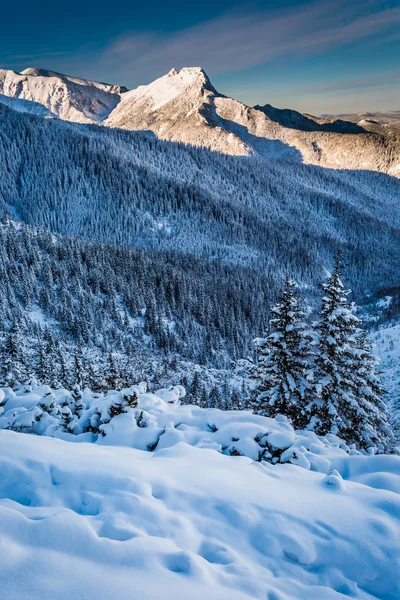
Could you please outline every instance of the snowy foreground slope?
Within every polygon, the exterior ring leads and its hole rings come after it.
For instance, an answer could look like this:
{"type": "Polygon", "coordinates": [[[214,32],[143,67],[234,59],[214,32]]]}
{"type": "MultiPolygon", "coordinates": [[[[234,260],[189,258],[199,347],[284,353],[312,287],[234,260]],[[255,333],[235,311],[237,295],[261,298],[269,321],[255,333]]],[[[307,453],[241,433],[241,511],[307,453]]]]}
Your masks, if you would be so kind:
{"type": "MultiPolygon", "coordinates": [[[[226,412],[177,405],[179,390],[159,394],[140,394],[137,407],[111,418],[96,443],[78,442],[0,430],[0,576],[2,600],[139,599],[196,599],[331,600],[347,598],[396,600],[400,597],[400,495],[400,458],[395,456],[364,456],[353,453],[336,438],[323,439],[299,432],[295,434],[287,422],[258,417],[245,412],[226,412]],[[250,453],[257,431],[270,438],[270,446],[303,445],[304,456],[316,458],[311,470],[294,465],[254,461],[247,456],[228,456],[226,444],[235,437],[244,452],[250,453]],[[156,428],[161,434],[154,452],[126,446],[143,446],[154,437],[156,428]]],[[[27,394],[8,394],[1,422],[19,412],[21,430],[29,430],[29,415],[43,403],[45,389],[36,388],[27,394]]],[[[105,407],[115,405],[117,393],[91,400],[86,392],[81,419],[90,411],[90,402],[105,407]]],[[[90,434],[67,434],[58,429],[51,434],[77,441],[88,440],[90,434]]],[[[51,433],[50,414],[34,422],[47,426],[46,433],[51,433]]],[[[49,393],[55,407],[60,398],[49,393]]]]}

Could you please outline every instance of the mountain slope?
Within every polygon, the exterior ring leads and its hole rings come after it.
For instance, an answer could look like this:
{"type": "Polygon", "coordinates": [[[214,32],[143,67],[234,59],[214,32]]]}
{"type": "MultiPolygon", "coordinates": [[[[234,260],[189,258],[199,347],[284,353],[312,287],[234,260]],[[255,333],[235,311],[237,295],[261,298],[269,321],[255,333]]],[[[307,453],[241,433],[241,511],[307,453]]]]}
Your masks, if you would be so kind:
{"type": "Polygon", "coordinates": [[[147,86],[142,86],[124,95],[119,106],[113,111],[105,121],[105,125],[132,130],[151,130],[161,139],[184,142],[198,146],[205,146],[228,154],[239,155],[253,154],[253,148],[249,145],[238,135],[229,133],[221,122],[215,108],[216,99],[225,100],[213,87],[204,71],[199,68],[187,68],[180,71],[173,69],[166,75],[147,86]]]}
{"type": "Polygon", "coordinates": [[[51,116],[75,122],[88,123],[103,121],[120,101],[120,95],[126,88],[71,77],[51,71],[40,69],[29,68],[19,73],[8,70],[0,70],[0,100],[17,109],[35,113],[44,116],[51,116]]]}
{"type": "Polygon", "coordinates": [[[201,68],[184,68],[179,71],[174,70],[147,86],[142,86],[124,95],[121,102],[104,122],[107,126],[129,129],[150,130],[163,139],[188,143],[233,155],[258,155],[264,158],[284,158],[334,168],[344,168],[376,170],[400,175],[400,134],[396,131],[388,131],[383,128],[370,130],[339,121],[333,123],[308,117],[294,111],[286,111],[285,118],[281,118],[283,111],[268,110],[264,107],[251,108],[233,99],[223,96],[217,92],[201,68]],[[293,128],[293,121],[303,124],[293,128]]]}
{"type": "Polygon", "coordinates": [[[279,109],[274,107],[269,104],[262,106],[256,105],[254,108],[263,112],[267,117],[285,127],[291,129],[296,129],[302,131],[323,131],[335,133],[361,133],[364,131],[362,127],[354,123],[340,119],[319,118],[308,114],[303,114],[297,111],[289,109],[279,109]]]}
{"type": "Polygon", "coordinates": [[[219,260],[227,264],[242,265],[282,276],[282,269],[291,271],[299,281],[313,280],[339,243],[350,253],[349,259],[353,266],[352,281],[365,287],[396,283],[400,221],[399,180],[377,173],[335,171],[288,162],[273,161],[266,170],[263,161],[221,155],[210,151],[152,139],[145,135],[99,127],[85,128],[22,114],[0,107],[0,199],[9,217],[18,215],[23,222],[48,229],[54,233],[71,235],[93,241],[166,249],[219,260]]]}
{"type": "Polygon", "coordinates": [[[361,125],[355,125],[339,120],[320,119],[292,111],[275,109],[269,105],[252,108],[218,93],[202,69],[191,67],[172,71],[150,84],[128,92],[125,88],[79,79],[40,69],[28,69],[20,74],[10,71],[0,71],[0,99],[20,110],[35,112],[43,116],[56,116],[62,119],[84,123],[101,123],[110,127],[151,132],[161,139],[182,142],[232,155],[257,155],[268,160],[283,158],[332,168],[363,169],[385,172],[396,176],[400,175],[400,131],[366,122],[361,125]]]}
{"type": "Polygon", "coordinates": [[[330,170],[288,161],[271,161],[267,169],[262,159],[229,156],[181,144],[158,140],[142,133],[92,126],[84,126],[23,114],[0,105],[0,214],[42,230],[4,225],[0,248],[0,328],[7,330],[13,322],[20,324],[35,349],[41,328],[51,327],[58,339],[100,348],[104,356],[112,348],[143,355],[146,347],[219,368],[251,351],[251,339],[260,334],[268,321],[268,311],[286,274],[297,280],[312,302],[316,283],[323,281],[335,251],[340,245],[350,265],[347,272],[356,298],[385,285],[397,285],[400,266],[400,180],[374,172],[330,170]]]}
{"type": "Polygon", "coordinates": [[[340,114],[336,116],[332,115],[322,115],[323,118],[329,118],[330,120],[337,119],[344,120],[349,122],[356,123],[362,126],[366,123],[382,125],[388,126],[396,129],[400,129],[400,110],[395,111],[381,112],[368,112],[344,114],[340,114]]]}

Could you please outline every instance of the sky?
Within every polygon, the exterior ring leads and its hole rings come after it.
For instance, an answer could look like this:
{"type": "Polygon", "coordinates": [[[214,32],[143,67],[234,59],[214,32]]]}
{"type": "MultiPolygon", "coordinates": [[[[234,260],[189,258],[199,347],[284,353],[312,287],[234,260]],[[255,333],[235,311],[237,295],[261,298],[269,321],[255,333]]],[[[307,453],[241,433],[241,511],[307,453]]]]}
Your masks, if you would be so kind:
{"type": "Polygon", "coordinates": [[[195,4],[186,0],[152,1],[68,0],[61,2],[43,0],[2,3],[2,29],[0,39],[0,67],[20,71],[28,67],[41,67],[81,77],[125,85],[129,88],[148,83],[170,71],[172,67],[202,66],[218,91],[250,105],[269,103],[280,108],[291,108],[314,114],[400,110],[400,0],[325,0],[304,2],[300,0],[232,2],[225,0],[203,0],[195,4]]]}

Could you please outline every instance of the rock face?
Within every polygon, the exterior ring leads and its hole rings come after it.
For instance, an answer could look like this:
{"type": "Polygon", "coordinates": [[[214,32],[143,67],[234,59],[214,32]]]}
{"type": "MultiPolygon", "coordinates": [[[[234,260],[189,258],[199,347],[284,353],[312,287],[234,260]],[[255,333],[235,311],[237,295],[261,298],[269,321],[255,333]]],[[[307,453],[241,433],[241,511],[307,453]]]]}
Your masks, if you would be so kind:
{"type": "Polygon", "coordinates": [[[343,119],[319,118],[289,110],[277,109],[269,105],[252,107],[217,93],[203,69],[196,67],[172,71],[150,84],[128,91],[124,88],[71,77],[39,69],[28,69],[19,74],[12,71],[0,71],[0,99],[18,110],[28,110],[44,116],[51,116],[79,123],[100,123],[110,127],[148,131],[163,139],[207,147],[215,151],[233,155],[255,155],[268,160],[280,158],[320,165],[328,168],[373,170],[400,176],[400,131],[369,120],[353,123],[343,119]]]}

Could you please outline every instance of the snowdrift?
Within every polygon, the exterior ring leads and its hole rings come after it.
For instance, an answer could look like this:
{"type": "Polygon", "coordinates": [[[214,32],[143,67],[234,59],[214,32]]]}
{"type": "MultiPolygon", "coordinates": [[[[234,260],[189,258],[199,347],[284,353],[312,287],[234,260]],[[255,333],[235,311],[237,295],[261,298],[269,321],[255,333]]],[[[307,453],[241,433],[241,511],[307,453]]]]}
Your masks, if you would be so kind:
{"type": "Polygon", "coordinates": [[[394,600],[400,598],[400,574],[396,566],[400,560],[400,458],[384,456],[349,456],[334,459],[338,472],[325,475],[288,464],[257,463],[246,457],[226,456],[212,449],[195,447],[181,442],[153,453],[135,449],[86,443],[72,444],[62,440],[0,430],[0,567],[1,597],[5,600],[123,600],[127,599],[189,600],[339,600],[344,598],[394,600]]]}
{"type": "Polygon", "coordinates": [[[150,451],[158,451],[171,447],[180,442],[199,448],[208,448],[227,455],[245,456],[255,461],[265,461],[273,463],[291,463],[311,470],[326,473],[331,469],[331,458],[360,454],[355,448],[347,446],[343,440],[331,434],[322,438],[309,431],[295,431],[284,415],[273,419],[252,414],[248,411],[222,411],[218,409],[204,409],[197,406],[180,404],[186,395],[183,386],[159,390],[155,393],[146,393],[145,383],[120,391],[111,391],[106,394],[95,394],[89,390],[74,389],[72,393],[63,389],[53,390],[48,386],[22,386],[14,392],[10,387],[1,391],[0,428],[53,437],[75,442],[92,442],[103,445],[123,446],[150,451]]]}
{"type": "Polygon", "coordinates": [[[273,420],[238,411],[223,412],[179,404],[185,392],[181,387],[146,394],[143,386],[99,396],[87,390],[81,393],[37,387],[1,391],[0,442],[0,564],[1,599],[7,600],[137,600],[205,600],[338,600],[350,597],[361,600],[398,600],[400,593],[400,489],[400,456],[362,456],[331,435],[324,439],[307,432],[295,432],[284,418],[273,420]],[[35,435],[23,435],[6,427],[35,435]]]}

